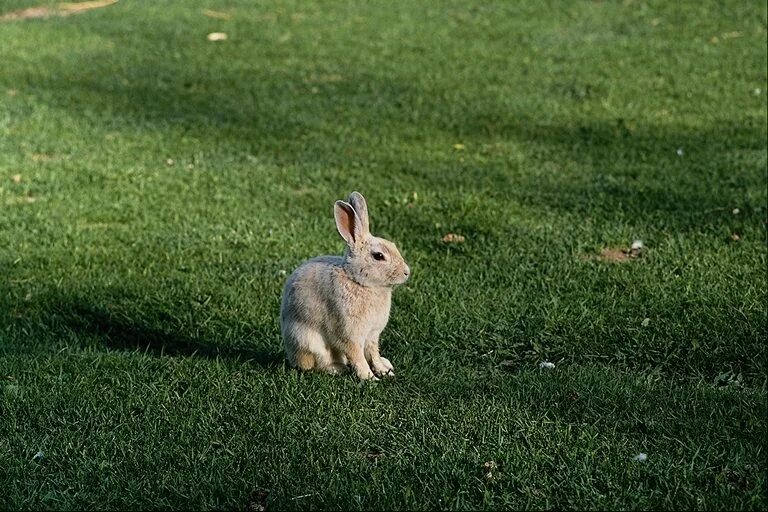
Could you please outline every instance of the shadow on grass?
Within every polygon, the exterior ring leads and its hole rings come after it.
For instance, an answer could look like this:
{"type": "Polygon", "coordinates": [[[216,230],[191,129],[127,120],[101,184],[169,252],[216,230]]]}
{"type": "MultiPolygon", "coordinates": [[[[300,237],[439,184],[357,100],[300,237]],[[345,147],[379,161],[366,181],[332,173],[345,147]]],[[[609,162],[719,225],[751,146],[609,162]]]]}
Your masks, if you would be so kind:
{"type": "Polygon", "coordinates": [[[617,119],[590,119],[574,115],[545,120],[520,105],[506,105],[492,98],[479,98],[447,110],[439,99],[449,93],[438,86],[412,86],[366,72],[346,74],[343,81],[312,85],[310,70],[276,71],[258,80],[243,81],[241,73],[212,62],[213,69],[202,73],[165,62],[137,62],[116,74],[111,70],[94,66],[87,74],[64,67],[57,74],[36,76],[34,84],[51,106],[101,119],[102,125],[130,130],[166,131],[171,125],[200,141],[200,151],[216,151],[223,141],[236,152],[286,166],[298,165],[328,169],[332,180],[336,169],[378,166],[391,178],[401,177],[421,183],[424,189],[473,190],[500,200],[580,216],[597,216],[608,221],[647,223],[650,214],[653,224],[679,231],[699,230],[711,212],[738,207],[746,214],[765,210],[764,197],[754,193],[763,185],[765,122],[752,118],[725,120],[702,127],[617,119]],[[467,163],[428,157],[437,140],[462,140],[467,142],[467,163]],[[374,154],[370,154],[372,142],[379,140],[384,125],[396,140],[414,154],[405,156],[375,142],[374,154]],[[522,164],[509,162],[509,143],[518,143],[527,161],[522,164]],[[64,82],[49,78],[59,74],[72,77],[64,82]]]}
{"type": "Polygon", "coordinates": [[[87,305],[78,304],[70,307],[70,312],[65,319],[67,327],[80,335],[87,335],[103,341],[105,347],[113,350],[140,351],[158,356],[183,357],[199,357],[213,359],[223,359],[253,363],[266,368],[274,368],[283,365],[283,355],[277,350],[268,350],[239,346],[222,346],[183,335],[168,332],[135,320],[120,318],[104,310],[87,305]]]}
{"type": "Polygon", "coordinates": [[[279,329],[275,323],[248,323],[247,327],[218,329],[198,323],[182,321],[163,312],[163,308],[129,295],[100,295],[96,291],[92,298],[56,293],[38,295],[28,299],[10,293],[0,295],[0,355],[48,353],[66,346],[86,350],[140,352],[159,357],[203,358],[257,365],[266,369],[274,369],[283,366],[285,360],[279,338],[279,329]]]}

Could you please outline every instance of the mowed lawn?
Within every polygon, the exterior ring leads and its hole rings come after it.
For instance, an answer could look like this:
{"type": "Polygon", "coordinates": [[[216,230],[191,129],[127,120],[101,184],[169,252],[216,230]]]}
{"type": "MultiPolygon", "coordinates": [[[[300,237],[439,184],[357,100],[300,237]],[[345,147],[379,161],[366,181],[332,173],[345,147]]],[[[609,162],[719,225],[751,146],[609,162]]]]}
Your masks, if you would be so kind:
{"type": "MultiPolygon", "coordinates": [[[[121,0],[114,5],[67,17],[0,21],[0,509],[536,509],[567,508],[768,509],[766,339],[767,335],[766,4],[740,1],[387,2],[200,0],[182,2],[121,0]],[[332,217],[332,203],[354,190],[367,195],[373,232],[397,242],[414,273],[409,283],[395,291],[392,317],[381,343],[398,374],[394,380],[361,384],[355,378],[296,373],[284,364],[277,312],[286,275],[307,257],[343,251],[332,217]],[[646,245],[640,258],[624,254],[635,239],[646,245]],[[207,41],[211,32],[227,33],[225,41],[207,41]]],[[[5,0],[0,14],[30,6],[33,0],[5,0]]]]}

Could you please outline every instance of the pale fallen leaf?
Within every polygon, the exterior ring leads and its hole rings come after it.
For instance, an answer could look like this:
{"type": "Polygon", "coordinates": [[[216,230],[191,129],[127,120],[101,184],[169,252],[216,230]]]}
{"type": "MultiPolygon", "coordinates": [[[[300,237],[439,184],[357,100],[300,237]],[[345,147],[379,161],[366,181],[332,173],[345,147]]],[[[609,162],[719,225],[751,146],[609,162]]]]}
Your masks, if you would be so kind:
{"type": "Polygon", "coordinates": [[[454,149],[459,150],[463,150],[465,149],[465,145],[461,143],[457,143],[453,145],[454,149]]]}
{"type": "Polygon", "coordinates": [[[555,368],[555,364],[551,362],[547,361],[544,361],[539,364],[539,369],[544,369],[551,370],[555,368]]]}
{"type": "Polygon", "coordinates": [[[455,233],[448,233],[442,237],[442,241],[448,243],[461,243],[465,241],[465,237],[461,235],[453,234],[455,233]]]}
{"type": "Polygon", "coordinates": [[[14,197],[7,200],[6,204],[10,205],[23,204],[30,204],[36,202],[38,198],[31,196],[21,196],[17,197],[14,197]]]}
{"type": "Polygon", "coordinates": [[[18,90],[14,89],[8,89],[6,92],[7,95],[13,97],[17,95],[18,95],[18,90]]]}
{"type": "Polygon", "coordinates": [[[223,20],[230,20],[232,17],[232,15],[224,12],[216,11],[208,9],[203,9],[202,12],[205,16],[212,18],[223,20]]]}
{"type": "Polygon", "coordinates": [[[731,239],[734,241],[738,241],[742,238],[737,233],[733,233],[732,235],[731,233],[731,239]]]}
{"type": "Polygon", "coordinates": [[[10,21],[24,19],[30,19],[43,18],[53,14],[53,9],[46,7],[33,7],[10,12],[0,16],[0,21],[10,21]]]}
{"type": "Polygon", "coordinates": [[[633,460],[640,462],[646,462],[648,458],[647,454],[642,452],[637,455],[633,457],[633,460]]]}
{"type": "Polygon", "coordinates": [[[216,41],[222,41],[227,39],[227,34],[222,32],[212,32],[214,33],[209,33],[207,36],[207,40],[215,42],[216,41]]]}
{"type": "Polygon", "coordinates": [[[67,13],[76,13],[105,7],[117,3],[118,0],[94,0],[90,1],[67,3],[61,3],[57,5],[59,9],[67,13]]]}
{"type": "Polygon", "coordinates": [[[343,76],[339,74],[328,74],[316,75],[314,74],[304,80],[304,82],[308,84],[329,83],[335,83],[340,82],[344,80],[343,76]]]}
{"type": "Polygon", "coordinates": [[[11,178],[14,183],[17,184],[21,183],[22,179],[22,175],[20,174],[14,174],[11,178]]]}
{"type": "Polygon", "coordinates": [[[7,21],[44,18],[52,16],[62,17],[80,13],[104,7],[115,4],[119,0],[95,0],[93,1],[60,3],[55,6],[40,6],[27,8],[9,12],[0,16],[0,22],[7,21]]]}
{"type": "Polygon", "coordinates": [[[648,327],[648,326],[650,323],[650,318],[644,318],[644,319],[641,323],[642,327],[648,327]]]}
{"type": "Polygon", "coordinates": [[[175,161],[171,158],[167,158],[165,162],[167,166],[173,166],[175,163],[175,161]]]}

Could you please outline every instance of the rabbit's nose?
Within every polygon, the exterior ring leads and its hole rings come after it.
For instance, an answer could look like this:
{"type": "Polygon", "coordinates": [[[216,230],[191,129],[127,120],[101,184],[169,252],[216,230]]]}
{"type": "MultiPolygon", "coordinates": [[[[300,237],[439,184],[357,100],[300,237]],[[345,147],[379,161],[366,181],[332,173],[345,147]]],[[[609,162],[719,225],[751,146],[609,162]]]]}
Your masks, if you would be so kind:
{"type": "Polygon", "coordinates": [[[403,272],[405,277],[409,277],[410,273],[410,268],[406,265],[403,272]]]}

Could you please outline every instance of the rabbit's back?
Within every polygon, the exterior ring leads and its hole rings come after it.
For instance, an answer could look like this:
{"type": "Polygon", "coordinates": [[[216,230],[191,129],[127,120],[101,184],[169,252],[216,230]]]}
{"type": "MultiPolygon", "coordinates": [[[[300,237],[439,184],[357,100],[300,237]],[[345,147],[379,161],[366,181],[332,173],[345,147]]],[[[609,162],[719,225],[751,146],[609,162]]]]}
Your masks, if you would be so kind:
{"type": "Polygon", "coordinates": [[[336,280],[334,274],[339,274],[343,272],[342,264],[343,258],[336,256],[322,256],[306,261],[294,271],[285,284],[281,307],[281,323],[292,322],[300,322],[320,328],[323,319],[328,319],[332,316],[334,288],[336,280]]]}

